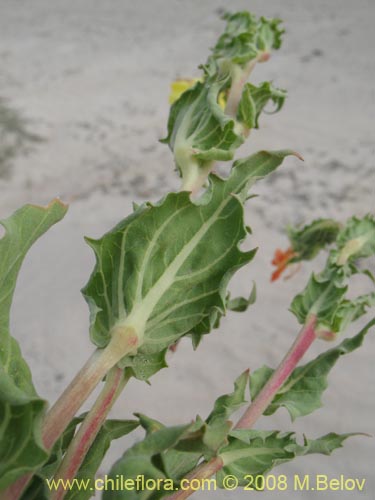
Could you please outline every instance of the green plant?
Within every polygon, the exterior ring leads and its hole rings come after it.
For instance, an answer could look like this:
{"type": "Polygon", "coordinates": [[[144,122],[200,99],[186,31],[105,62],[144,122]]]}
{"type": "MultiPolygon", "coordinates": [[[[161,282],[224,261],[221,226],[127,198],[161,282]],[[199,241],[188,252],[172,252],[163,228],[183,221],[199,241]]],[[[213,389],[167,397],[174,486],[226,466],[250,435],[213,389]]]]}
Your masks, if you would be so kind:
{"type": "Polygon", "coordinates": [[[64,217],[67,207],[56,199],[46,207],[27,205],[2,222],[6,233],[0,241],[0,440],[0,499],[90,498],[94,491],[77,487],[65,491],[61,482],[53,489],[51,481],[79,479],[92,481],[111,442],[140,426],[147,432],[145,439],[127,450],[111,469],[110,478],[121,477],[135,481],[138,476],[161,481],[159,490],[148,491],[143,488],[104,492],[104,498],[187,498],[194,491],[192,487],[182,488],[183,480],[202,480],[216,473],[218,484],[225,487],[225,478],[229,473],[241,487],[251,478],[262,477],[276,465],[310,453],[330,454],[352,435],[331,433],[317,439],[298,441],[292,432],[254,430],[254,425],[259,417],[272,414],[283,406],[288,410],[292,419],[309,414],[320,407],[328,373],[340,357],[359,348],[367,332],[375,325],[374,318],[354,337],[346,339],[303,366],[296,366],[316,338],[333,339],[375,305],[375,291],[348,299],[348,289],[352,276],[363,273],[374,282],[373,274],[361,264],[375,253],[375,219],[371,214],[361,218],[353,217],[344,223],[319,219],[303,227],[289,229],[290,249],[275,254],[276,277],[290,264],[312,259],[323,250],[327,252],[326,262],[320,273],[312,275],[304,289],[293,299],[290,309],[301,326],[300,333],[276,370],[265,366],[250,374],[247,370],[235,380],[234,391],[217,399],[211,413],[205,420],[198,417],[190,424],[168,427],[138,412],[134,420],[111,420],[106,417],[131,376],[145,382],[166,365],[165,354],[183,337],[190,337],[196,349],[204,337],[219,325],[220,319],[227,311],[245,311],[255,300],[255,287],[247,298],[230,298],[227,288],[231,276],[255,258],[256,249],[244,252],[238,247],[251,231],[244,222],[244,205],[251,198],[250,189],[254,183],[275,171],[292,151],[262,151],[234,162],[227,178],[212,173],[215,162],[231,160],[252,129],[258,127],[260,114],[271,100],[279,111],[287,94],[267,81],[257,86],[246,82],[256,63],[268,60],[271,50],[280,48],[282,33],[279,20],[258,19],[245,12],[225,16],[226,27],[203,68],[203,77],[181,95],[171,107],[167,137],[163,140],[171,149],[182,180],[182,191],[169,193],[157,203],[146,203],[134,207],[134,212],[98,240],[86,239],[96,255],[96,266],[83,292],[90,309],[90,336],[97,349],[50,411],[34,389],[29,369],[9,331],[9,313],[19,269],[28,250],[37,238],[64,217]],[[76,417],[80,407],[104,377],[102,390],[89,413],[76,417]],[[231,415],[247,403],[248,386],[253,400],[235,426],[230,420],[231,415]]]}

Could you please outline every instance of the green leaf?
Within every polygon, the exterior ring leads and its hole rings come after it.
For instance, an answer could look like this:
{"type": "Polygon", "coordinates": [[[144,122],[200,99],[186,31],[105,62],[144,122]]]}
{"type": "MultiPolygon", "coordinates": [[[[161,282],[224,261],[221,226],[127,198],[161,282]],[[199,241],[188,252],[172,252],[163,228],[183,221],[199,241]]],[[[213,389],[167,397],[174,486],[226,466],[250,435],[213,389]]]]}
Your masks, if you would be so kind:
{"type": "MultiPolygon", "coordinates": [[[[190,331],[187,335],[191,337],[194,350],[198,347],[204,335],[209,333],[220,326],[220,322],[223,315],[222,311],[218,308],[213,308],[209,316],[205,318],[190,331]]],[[[249,306],[255,303],[256,297],[256,286],[255,282],[248,298],[242,297],[236,297],[233,299],[230,298],[230,294],[228,292],[226,299],[226,305],[225,309],[236,312],[243,312],[247,310],[249,306]]]]}
{"type": "Polygon", "coordinates": [[[291,246],[294,252],[298,255],[291,260],[291,262],[296,262],[313,259],[320,251],[328,245],[335,242],[341,227],[339,223],[331,219],[317,219],[311,223],[302,227],[288,227],[287,231],[291,246]]]}
{"type": "Polygon", "coordinates": [[[318,275],[312,274],[304,291],[296,296],[293,300],[289,310],[296,316],[299,323],[304,324],[309,316],[313,314],[318,318],[318,324],[317,329],[324,329],[328,330],[333,329],[335,321],[335,315],[339,307],[342,302],[347,291],[347,286],[341,286],[337,285],[333,277],[326,279],[318,275]]]}
{"type": "Polygon", "coordinates": [[[197,82],[194,87],[188,90],[172,105],[167,127],[169,135],[161,141],[169,145],[174,154],[176,165],[183,178],[187,180],[194,175],[199,175],[200,171],[208,168],[207,175],[213,161],[227,161],[232,159],[235,151],[244,141],[244,137],[235,130],[235,121],[226,115],[218,103],[219,95],[230,85],[230,76],[228,72],[222,73],[218,68],[214,69],[210,68],[211,76],[206,72],[205,82],[197,82]]]}
{"type": "Polygon", "coordinates": [[[259,128],[258,117],[270,100],[276,105],[274,112],[279,111],[283,106],[286,96],[286,91],[276,88],[269,82],[263,82],[258,87],[250,83],[245,84],[240,102],[239,104],[237,117],[239,121],[245,124],[248,129],[259,128]]]}
{"type": "Polygon", "coordinates": [[[210,423],[205,422],[198,416],[193,424],[188,434],[171,449],[167,452],[163,454],[162,459],[166,473],[171,473],[173,479],[178,480],[191,469],[186,469],[186,464],[195,461],[195,466],[203,456],[208,461],[217,454],[218,449],[224,445],[227,441],[227,436],[232,424],[231,422],[218,419],[210,423]]]}
{"type": "Polygon", "coordinates": [[[367,258],[375,255],[375,219],[373,215],[369,214],[360,219],[356,217],[352,217],[338,235],[337,242],[337,247],[338,247],[336,264],[342,266],[349,262],[354,261],[360,258],[367,258]]]}
{"type": "MultiPolygon", "coordinates": [[[[239,486],[244,486],[249,483],[249,476],[257,476],[266,474],[276,466],[289,461],[298,456],[315,453],[329,455],[336,449],[342,447],[342,443],[349,437],[356,434],[349,434],[339,435],[332,433],[315,440],[309,440],[304,437],[304,445],[298,445],[296,441],[296,437],[294,433],[285,433],[277,431],[241,430],[232,431],[230,434],[230,443],[219,453],[225,465],[217,474],[218,485],[223,488],[223,480],[226,475],[233,475],[239,480],[239,486]]],[[[258,482],[254,482],[254,488],[257,487],[258,482]]]]}
{"type": "MultiPolygon", "coordinates": [[[[296,368],[291,375],[277,393],[271,403],[263,414],[268,415],[273,414],[277,409],[283,406],[288,410],[292,420],[298,417],[307,415],[311,413],[322,406],[321,397],[328,385],[327,376],[340,357],[354,351],[362,345],[365,336],[369,330],[375,326],[375,319],[373,319],[354,337],[346,339],[337,346],[322,353],[316,358],[303,366],[296,368]]],[[[250,390],[252,399],[254,399],[266,383],[274,371],[266,365],[251,374],[250,381],[250,390]]]]}
{"type": "Polygon", "coordinates": [[[227,309],[237,312],[243,312],[247,310],[249,306],[254,304],[256,300],[256,284],[254,283],[252,290],[248,298],[242,297],[236,297],[232,299],[228,298],[227,303],[227,309]]]}
{"type": "Polygon", "coordinates": [[[302,446],[297,444],[295,445],[293,444],[288,448],[293,450],[299,456],[318,453],[319,454],[330,455],[335,450],[341,448],[344,441],[350,437],[361,435],[364,434],[356,433],[338,434],[334,433],[330,433],[317,439],[307,439],[304,435],[304,443],[302,446]]]}
{"type": "MultiPolygon", "coordinates": [[[[107,345],[115,329],[132,327],[139,337],[140,347],[137,354],[146,355],[159,353],[190,332],[216,309],[224,314],[228,283],[234,272],[252,259],[256,251],[242,252],[238,247],[247,234],[243,218],[243,203],[246,199],[250,185],[277,168],[289,151],[276,152],[261,152],[235,163],[230,176],[226,181],[212,175],[210,188],[198,202],[192,202],[187,192],[171,193],[157,205],[149,204],[135,212],[100,239],[88,241],[96,255],[96,267],[83,293],[89,305],[91,322],[90,331],[93,342],[100,347],[107,345]]],[[[134,365],[134,357],[128,356],[128,361],[123,360],[123,366],[134,365]]]]}
{"type": "Polygon", "coordinates": [[[337,332],[343,331],[354,321],[366,314],[369,308],[375,307],[375,291],[358,297],[352,300],[346,300],[341,302],[337,311],[335,315],[333,327],[333,331],[337,332]]]}
{"type": "MultiPolygon", "coordinates": [[[[76,476],[78,480],[93,481],[96,473],[110,445],[111,441],[119,438],[133,431],[140,423],[135,420],[115,420],[109,419],[103,425],[88,453],[76,476]]],[[[63,434],[55,444],[47,463],[36,473],[27,489],[22,496],[22,500],[49,500],[52,490],[48,488],[46,479],[51,480],[56,472],[79,424],[82,422],[86,414],[84,414],[79,417],[73,419],[63,434]]],[[[93,496],[95,492],[88,490],[86,491],[73,488],[66,494],[65,498],[80,500],[85,500],[93,496]]]]}
{"type": "Polygon", "coordinates": [[[142,427],[146,432],[146,436],[165,427],[162,423],[143,414],[139,413],[135,413],[134,415],[139,419],[139,422],[142,427]]]}
{"type": "Polygon", "coordinates": [[[227,420],[230,416],[247,402],[246,398],[246,394],[249,378],[249,370],[247,370],[237,378],[234,385],[234,391],[231,393],[220,397],[215,401],[214,408],[207,419],[208,424],[212,424],[218,420],[223,422],[227,420]]]}
{"type": "Polygon", "coordinates": [[[202,66],[204,72],[203,80],[196,83],[194,87],[185,91],[171,107],[167,129],[167,137],[161,141],[169,145],[174,155],[176,165],[182,176],[184,189],[191,190],[201,186],[212,167],[213,161],[227,161],[232,159],[235,151],[244,141],[249,129],[258,125],[258,116],[269,99],[273,100],[279,110],[285,97],[285,93],[272,87],[270,83],[262,83],[260,87],[248,86],[243,96],[241,108],[237,120],[236,115],[223,109],[222,101],[226,99],[226,95],[234,88],[236,93],[241,94],[242,88],[254,64],[273,48],[279,48],[282,32],[279,28],[279,20],[257,19],[249,13],[241,12],[231,15],[226,15],[227,25],[223,35],[219,39],[206,64],[202,66]]]}
{"type": "MultiPolygon", "coordinates": [[[[194,326],[194,328],[186,334],[191,337],[194,350],[198,347],[204,336],[220,326],[220,322],[223,315],[222,311],[218,308],[213,308],[208,316],[204,318],[201,322],[194,326]]],[[[228,307],[228,303],[226,303],[227,309],[228,307]]]]}
{"type": "Polygon", "coordinates": [[[259,475],[264,474],[277,465],[292,460],[295,456],[294,452],[288,450],[288,445],[294,442],[294,433],[284,433],[277,431],[239,430],[235,430],[230,433],[229,444],[221,450],[219,455],[222,459],[224,463],[224,467],[217,473],[218,486],[223,487],[222,482],[226,475],[234,475],[239,481],[239,486],[243,486],[249,482],[244,478],[249,475],[259,475]]]}
{"type": "MultiPolygon", "coordinates": [[[[158,463],[160,468],[165,476],[177,481],[197,465],[198,461],[211,443],[207,444],[203,441],[207,441],[207,427],[200,417],[197,417],[196,421],[190,425],[189,430],[182,437],[182,439],[177,441],[173,447],[156,455],[152,459],[154,463],[158,463]]],[[[141,426],[146,430],[146,437],[153,433],[167,428],[158,421],[142,414],[135,414],[139,419],[141,426]]],[[[208,440],[211,438],[208,435],[208,440]]]]}
{"type": "Polygon", "coordinates": [[[22,357],[18,343],[9,333],[9,319],[12,300],[20,267],[27,252],[34,242],[54,224],[63,218],[68,208],[59,201],[55,200],[46,207],[27,205],[17,211],[7,219],[0,222],[5,227],[5,234],[0,240],[0,413],[1,417],[0,432],[0,489],[4,488],[23,474],[34,470],[42,464],[48,456],[43,446],[41,438],[41,422],[45,409],[45,402],[39,398],[33,385],[30,371],[25,361],[22,357]]]}
{"type": "Polygon", "coordinates": [[[262,53],[268,53],[272,49],[279,49],[281,45],[281,38],[284,31],[279,26],[281,22],[279,19],[267,19],[263,16],[258,20],[255,16],[248,12],[244,11],[231,14],[226,14],[222,17],[227,21],[226,29],[219,39],[212,52],[212,57],[219,60],[224,59],[229,61],[233,64],[243,66],[255,59],[262,53]]]}
{"type": "MultiPolygon", "coordinates": [[[[162,469],[162,465],[157,458],[163,453],[172,448],[190,431],[191,425],[166,428],[166,427],[151,433],[142,441],[136,444],[125,452],[122,458],[117,461],[111,469],[109,474],[109,478],[115,478],[119,475],[129,480],[135,480],[139,475],[143,476],[145,480],[166,478],[165,474],[162,469]]],[[[162,491],[158,492],[139,489],[141,490],[121,491],[105,491],[103,495],[103,500],[117,500],[124,499],[128,500],[139,499],[145,500],[149,498],[160,498],[164,495],[162,491]]]]}
{"type": "Polygon", "coordinates": [[[331,221],[319,220],[300,230],[290,230],[289,235],[291,239],[293,250],[297,249],[297,256],[292,261],[296,261],[313,257],[327,243],[335,242],[337,246],[330,251],[325,267],[319,275],[312,275],[304,291],[296,296],[293,301],[290,309],[301,324],[305,323],[311,315],[316,315],[317,321],[316,332],[318,336],[328,339],[334,338],[335,334],[343,332],[350,323],[364,314],[368,308],[374,306],[375,292],[351,299],[345,297],[349,284],[349,280],[352,275],[362,273],[373,279],[371,273],[367,270],[361,270],[358,266],[357,260],[375,255],[375,220],[372,216],[368,215],[361,219],[354,217],[348,220],[342,228],[331,221]],[[312,242],[316,239],[316,245],[312,242]],[[309,243],[312,247],[308,249],[309,243]]]}
{"type": "MultiPolygon", "coordinates": [[[[144,415],[137,413],[141,425],[146,431],[146,436],[144,440],[133,447],[130,455],[128,450],[117,464],[121,464],[113,469],[111,475],[124,474],[128,477],[135,477],[145,471],[154,478],[169,478],[174,480],[175,484],[196,466],[202,457],[208,460],[215,456],[220,448],[227,443],[227,437],[232,424],[228,421],[228,417],[245,403],[245,393],[248,383],[249,374],[247,370],[235,381],[233,393],[219,397],[216,401],[213,410],[205,422],[199,417],[190,425],[178,428],[168,428],[159,422],[144,415]],[[154,445],[160,439],[163,445],[154,445]],[[182,431],[175,439],[176,431],[182,431]],[[166,439],[168,444],[163,444],[166,439]]],[[[134,492],[134,497],[129,498],[137,498],[134,492]]],[[[113,498],[124,498],[120,496],[113,498]]]]}
{"type": "Polygon", "coordinates": [[[120,367],[124,366],[124,367],[128,366],[132,369],[134,377],[140,380],[148,381],[150,377],[162,369],[168,367],[165,358],[167,349],[162,350],[162,351],[150,354],[140,354],[126,359],[123,363],[119,363],[120,367]]]}
{"type": "Polygon", "coordinates": [[[51,493],[46,483],[46,479],[51,479],[57,470],[68,447],[75,434],[78,425],[82,422],[84,415],[73,419],[63,433],[55,443],[46,463],[38,470],[36,472],[27,488],[22,495],[21,500],[49,500],[51,493]]]}

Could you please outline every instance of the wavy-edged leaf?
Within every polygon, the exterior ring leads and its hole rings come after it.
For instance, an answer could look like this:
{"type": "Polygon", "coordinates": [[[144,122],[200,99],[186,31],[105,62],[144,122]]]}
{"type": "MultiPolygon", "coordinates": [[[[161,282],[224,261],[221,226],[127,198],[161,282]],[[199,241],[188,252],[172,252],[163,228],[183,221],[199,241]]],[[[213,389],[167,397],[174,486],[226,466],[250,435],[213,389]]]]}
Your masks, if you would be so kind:
{"type": "Polygon", "coordinates": [[[375,292],[362,295],[352,300],[346,300],[341,302],[337,311],[334,318],[333,331],[338,332],[344,331],[352,322],[358,319],[368,312],[369,309],[375,307],[375,292]]]}
{"type": "Polygon", "coordinates": [[[246,395],[249,379],[249,370],[247,370],[237,378],[234,384],[234,390],[232,393],[219,397],[215,402],[213,410],[207,418],[207,422],[212,425],[216,420],[222,421],[226,421],[230,416],[247,402],[246,395]]]}
{"type": "Polygon", "coordinates": [[[344,265],[349,261],[353,261],[357,259],[370,257],[375,255],[375,219],[373,215],[369,214],[362,218],[353,217],[347,222],[345,226],[338,235],[337,242],[338,251],[336,265],[344,265]]]}
{"type": "MultiPolygon", "coordinates": [[[[219,327],[221,319],[223,315],[222,311],[218,308],[214,308],[209,316],[203,319],[199,324],[195,326],[193,330],[187,334],[191,337],[194,350],[198,347],[204,335],[219,327]]],[[[256,286],[254,282],[252,290],[250,293],[248,298],[239,296],[232,299],[231,300],[229,292],[227,295],[225,309],[236,312],[243,312],[247,310],[249,306],[255,303],[256,299],[256,286]]]]}
{"type": "Polygon", "coordinates": [[[308,439],[304,436],[304,440],[303,445],[293,444],[288,448],[293,450],[297,455],[301,456],[311,454],[316,454],[331,455],[332,452],[337,449],[342,448],[344,441],[350,437],[359,436],[364,434],[358,433],[348,433],[344,434],[330,433],[316,439],[308,439]]]}
{"type": "Polygon", "coordinates": [[[326,246],[335,242],[341,227],[341,224],[332,219],[318,219],[302,227],[288,227],[287,232],[293,252],[297,255],[290,260],[290,262],[298,262],[304,260],[311,260],[326,246]]]}
{"type": "Polygon", "coordinates": [[[229,444],[221,450],[219,455],[224,462],[224,466],[217,474],[218,487],[222,487],[223,478],[228,474],[233,475],[239,480],[239,486],[244,486],[247,482],[244,476],[264,474],[269,471],[274,467],[280,464],[291,460],[295,457],[295,453],[287,448],[293,441],[294,434],[290,432],[249,430],[232,430],[229,437],[229,444]]]}
{"type": "MultiPolygon", "coordinates": [[[[321,397],[328,385],[327,376],[340,357],[349,353],[359,348],[362,344],[365,336],[375,325],[375,319],[372,319],[356,336],[346,339],[337,346],[322,353],[316,358],[303,366],[296,368],[291,375],[277,393],[271,403],[264,412],[265,415],[271,415],[281,407],[285,407],[288,411],[293,421],[296,417],[306,416],[322,406],[321,397]]],[[[264,366],[250,375],[250,388],[252,400],[254,399],[266,383],[275,370],[264,366]]]]}
{"type": "Polygon", "coordinates": [[[340,305],[345,299],[345,295],[347,291],[347,286],[339,286],[335,281],[333,276],[331,279],[323,278],[318,275],[312,274],[304,290],[293,299],[290,310],[296,317],[300,324],[304,324],[309,316],[313,314],[318,318],[319,329],[323,325],[328,330],[333,328],[335,315],[340,305]]]}
{"type": "Polygon", "coordinates": [[[131,368],[135,377],[140,380],[148,381],[150,377],[162,369],[168,367],[167,363],[165,359],[167,349],[162,350],[162,351],[150,354],[138,354],[138,355],[125,360],[124,363],[119,362],[119,366],[122,367],[122,365],[127,366],[131,368]]]}
{"type": "MultiPolygon", "coordinates": [[[[143,206],[99,240],[89,240],[97,259],[96,267],[83,293],[90,307],[91,324],[90,328],[91,338],[96,345],[103,347],[109,342],[114,329],[131,326],[138,334],[140,341],[139,354],[154,354],[162,351],[184,335],[190,332],[215,309],[225,312],[226,287],[233,273],[252,259],[255,251],[243,252],[237,247],[247,234],[243,219],[243,205],[249,188],[255,181],[276,169],[290,151],[275,152],[261,152],[235,163],[230,177],[226,180],[211,175],[211,187],[202,199],[194,203],[186,192],[171,193],[158,204],[143,206]]],[[[129,357],[129,364],[135,362],[129,357]]]]}
{"type": "MultiPolygon", "coordinates": [[[[249,483],[249,476],[264,475],[278,465],[292,460],[298,456],[315,453],[329,455],[336,449],[342,447],[343,441],[354,434],[337,435],[332,433],[314,440],[308,440],[304,437],[304,445],[297,445],[295,434],[277,431],[245,430],[233,430],[230,434],[230,443],[219,452],[225,466],[217,474],[218,486],[223,487],[223,480],[226,475],[233,475],[239,480],[239,486],[244,486],[249,483]]],[[[257,481],[253,483],[256,490],[258,483],[257,481]]]]}
{"type": "MultiPolygon", "coordinates": [[[[139,474],[156,479],[169,478],[173,480],[175,484],[194,468],[202,458],[208,460],[215,456],[220,448],[227,444],[227,437],[232,424],[228,420],[231,414],[239,408],[246,402],[245,393],[248,385],[249,373],[247,370],[237,378],[234,385],[234,392],[217,398],[213,410],[205,422],[199,417],[190,425],[183,427],[166,427],[158,421],[141,414],[136,414],[140,423],[146,432],[146,436],[142,442],[134,445],[132,449],[127,451],[114,467],[111,472],[113,477],[117,474],[123,474],[127,477],[135,477],[139,474]]],[[[142,492],[135,492],[131,498],[141,498],[142,492]]],[[[164,495],[160,493],[156,498],[160,498],[164,495]]],[[[116,496],[112,498],[126,498],[121,496],[116,496]]]]}
{"type": "Polygon", "coordinates": [[[198,82],[190,89],[183,93],[181,97],[172,105],[167,125],[168,135],[161,141],[169,145],[174,154],[176,165],[184,179],[188,179],[192,175],[204,168],[206,163],[210,164],[213,161],[227,161],[232,159],[235,151],[244,141],[243,135],[235,130],[235,121],[227,115],[218,103],[220,94],[230,85],[230,75],[227,71],[223,73],[216,67],[216,71],[211,69],[211,75],[206,75],[204,82],[198,82]]]}
{"type": "Polygon", "coordinates": [[[248,129],[259,128],[258,120],[261,113],[270,100],[275,106],[274,112],[279,111],[283,106],[286,96],[286,91],[281,89],[276,88],[269,82],[264,82],[256,86],[250,83],[246,83],[243,90],[241,99],[238,108],[237,117],[240,122],[245,124],[248,129]]]}
{"type": "Polygon", "coordinates": [[[212,51],[212,57],[219,60],[225,59],[236,65],[244,66],[264,53],[269,53],[271,49],[278,49],[281,47],[282,37],[284,30],[280,28],[281,19],[268,19],[264,17],[256,18],[252,13],[244,11],[231,14],[229,12],[222,17],[228,22],[224,32],[221,36],[212,51]]]}
{"type": "MultiPolygon", "coordinates": [[[[153,456],[153,462],[158,464],[158,466],[165,476],[177,481],[188,472],[195,467],[200,459],[207,450],[207,446],[204,442],[207,427],[201,418],[197,417],[196,421],[190,425],[187,432],[183,434],[182,438],[176,441],[174,446],[153,456]]],[[[139,418],[139,422],[146,432],[146,437],[153,433],[168,428],[158,421],[142,414],[134,414],[139,418]]]]}
{"type": "MultiPolygon", "coordinates": [[[[331,339],[338,333],[342,333],[350,323],[367,312],[367,309],[374,306],[375,296],[374,292],[351,299],[346,298],[350,277],[355,274],[362,273],[368,275],[371,279],[371,274],[366,270],[362,271],[358,266],[358,261],[375,255],[375,219],[368,215],[361,219],[355,217],[348,220],[344,227],[337,232],[336,247],[330,251],[325,268],[320,274],[311,276],[305,289],[293,299],[290,310],[297,318],[301,324],[305,323],[310,315],[315,315],[317,319],[316,334],[322,338],[331,339]]],[[[318,251],[321,246],[319,242],[318,251]]],[[[298,256],[293,260],[298,260],[298,256]]]]}
{"type": "Polygon", "coordinates": [[[237,117],[237,105],[234,113],[224,109],[223,103],[232,87],[239,93],[238,100],[252,66],[273,48],[280,48],[281,34],[278,20],[257,19],[247,12],[240,12],[232,15],[226,15],[227,25],[223,35],[219,39],[203,69],[203,78],[181,95],[172,105],[167,126],[167,137],[161,141],[169,145],[174,155],[176,165],[184,180],[184,189],[193,190],[196,184],[201,185],[211,169],[213,161],[227,161],[232,159],[235,151],[243,142],[250,128],[257,126],[259,114],[269,99],[274,100],[279,110],[286,95],[282,92],[275,89],[268,83],[261,84],[259,88],[252,86],[247,87],[242,100],[241,109],[237,117]]]}
{"type": "MultiPolygon", "coordinates": [[[[115,478],[118,474],[127,479],[135,479],[140,475],[144,477],[145,481],[148,479],[164,479],[166,476],[157,457],[171,449],[188,433],[194,424],[190,425],[170,427],[164,427],[148,434],[143,441],[136,444],[125,452],[121,459],[118,460],[111,469],[108,478],[115,478]]],[[[132,490],[130,491],[105,491],[103,495],[103,500],[119,500],[123,499],[130,500],[139,499],[146,500],[149,498],[162,498],[166,493],[162,491],[132,490]]]]}
{"type": "MultiPolygon", "coordinates": [[[[227,418],[245,402],[244,394],[246,390],[248,382],[248,372],[244,372],[235,382],[234,392],[230,394],[222,396],[217,399],[213,410],[205,422],[198,416],[181,438],[169,449],[159,453],[153,457],[153,463],[158,464],[161,472],[164,476],[172,479],[177,482],[196,466],[201,458],[208,460],[215,456],[217,452],[223,445],[227,443],[227,436],[232,424],[227,418]]],[[[167,432],[165,426],[159,422],[144,415],[137,414],[141,424],[146,431],[146,437],[163,429],[167,432]]]]}
{"type": "Polygon", "coordinates": [[[33,385],[30,371],[22,355],[17,341],[9,333],[9,315],[17,278],[23,260],[27,252],[34,242],[54,224],[63,218],[67,209],[60,201],[55,200],[45,207],[30,205],[24,206],[7,219],[0,221],[5,229],[5,234],[0,240],[0,416],[0,489],[4,488],[25,473],[32,471],[43,463],[48,456],[43,446],[41,438],[41,421],[45,408],[45,402],[39,398],[33,385]]]}
{"type": "Polygon", "coordinates": [[[232,311],[239,312],[243,312],[247,310],[249,306],[254,304],[256,300],[257,291],[256,288],[256,284],[254,283],[251,291],[248,297],[249,298],[241,297],[236,297],[232,299],[232,298],[228,297],[227,304],[227,308],[232,311]]]}

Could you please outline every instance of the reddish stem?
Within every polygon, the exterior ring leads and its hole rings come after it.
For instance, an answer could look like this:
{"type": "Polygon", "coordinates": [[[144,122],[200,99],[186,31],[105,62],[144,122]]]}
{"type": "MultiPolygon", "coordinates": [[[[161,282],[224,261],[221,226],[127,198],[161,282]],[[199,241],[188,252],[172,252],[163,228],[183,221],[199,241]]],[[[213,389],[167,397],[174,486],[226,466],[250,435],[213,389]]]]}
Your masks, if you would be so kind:
{"type": "MultiPolygon", "coordinates": [[[[316,316],[311,316],[305,325],[301,330],[288,352],[276,370],[254,400],[236,425],[234,429],[251,429],[258,418],[262,415],[273,399],[279,389],[286,381],[302,357],[309,348],[316,337],[315,331],[316,321],[316,316]]],[[[221,469],[224,465],[222,458],[218,456],[200,465],[187,476],[187,479],[206,479],[221,469]]],[[[187,490],[180,490],[169,497],[169,500],[182,500],[187,498],[197,490],[189,489],[187,490]]]]}
{"type": "Polygon", "coordinates": [[[193,479],[200,481],[207,479],[217,472],[223,467],[223,462],[219,455],[218,457],[212,458],[209,462],[205,462],[199,466],[183,479],[185,489],[181,489],[172,495],[167,498],[170,500],[183,500],[187,498],[197,491],[196,484],[193,483],[191,488],[190,485],[193,479]]]}
{"type": "MultiPolygon", "coordinates": [[[[98,398],[85,418],[78,431],[71,442],[62,462],[54,477],[57,482],[59,479],[68,480],[74,479],[82,463],[101,428],[108,414],[127,381],[129,377],[124,378],[124,370],[114,366],[108,374],[105,384],[98,398]]],[[[63,499],[67,491],[62,488],[60,488],[51,495],[51,500],[59,500],[63,499]]]]}
{"type": "Polygon", "coordinates": [[[43,441],[46,448],[51,449],[53,445],[82,405],[93,391],[98,384],[112,367],[116,365],[121,358],[132,351],[137,347],[138,339],[136,332],[132,327],[119,329],[113,333],[111,341],[106,348],[97,350],[80,371],[47,414],[44,422],[43,431],[43,441]]]}
{"type": "MultiPolygon", "coordinates": [[[[46,415],[42,431],[42,438],[45,449],[50,450],[58,438],[64,431],[68,424],[85,401],[100,381],[105,375],[110,366],[106,363],[98,369],[97,365],[103,350],[96,350],[72,381],[46,415]]],[[[0,494],[0,500],[18,500],[34,474],[30,473],[21,477],[0,494]]]]}
{"type": "Polygon", "coordinates": [[[248,65],[244,68],[235,67],[233,71],[232,78],[231,86],[229,92],[225,109],[225,114],[235,119],[237,115],[238,106],[241,99],[244,86],[248,79],[250,74],[254,68],[257,62],[260,61],[260,58],[255,58],[247,64],[248,65]]]}
{"type": "Polygon", "coordinates": [[[0,500],[17,500],[21,495],[32,477],[32,474],[28,474],[24,476],[23,476],[5,490],[2,492],[0,492],[0,500]]]}
{"type": "Polygon", "coordinates": [[[288,352],[278,367],[254,400],[236,425],[235,429],[251,429],[256,421],[263,413],[272,401],[279,388],[283,385],[305,353],[309,348],[316,337],[315,331],[316,317],[312,316],[301,330],[288,352]]]}
{"type": "MultiPolygon", "coordinates": [[[[120,327],[113,332],[111,342],[103,349],[97,349],[82,368],[60,397],[48,412],[44,421],[42,432],[43,443],[46,449],[50,450],[77,412],[109,370],[117,364],[123,356],[134,351],[137,347],[138,343],[138,337],[135,331],[132,327],[120,327]]],[[[30,473],[21,477],[0,494],[0,500],[18,500],[34,474],[30,473]]]]}

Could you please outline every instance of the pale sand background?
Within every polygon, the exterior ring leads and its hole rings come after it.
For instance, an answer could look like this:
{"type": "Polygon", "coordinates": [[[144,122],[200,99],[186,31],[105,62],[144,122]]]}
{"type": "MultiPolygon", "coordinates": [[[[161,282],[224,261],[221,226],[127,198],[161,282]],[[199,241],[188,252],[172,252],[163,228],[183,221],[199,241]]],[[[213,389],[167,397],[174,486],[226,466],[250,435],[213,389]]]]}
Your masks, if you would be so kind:
{"type": "MultiPolygon", "coordinates": [[[[283,17],[287,31],[284,46],[268,64],[256,68],[255,80],[270,79],[290,92],[284,110],[276,116],[262,116],[261,127],[239,154],[244,155],[261,148],[295,148],[305,156],[305,164],[289,159],[278,173],[255,189],[262,196],[248,204],[248,221],[254,229],[251,245],[260,245],[259,255],[232,288],[237,292],[248,293],[253,279],[258,283],[259,301],[246,315],[230,315],[194,354],[187,340],[169,360],[170,368],[154,376],[151,387],[134,380],[112,413],[117,417],[129,417],[133,411],[141,411],[168,424],[184,423],[198,413],[205,417],[217,396],[230,391],[235,377],[247,367],[254,369],[265,363],[275,366],[298,328],[287,308],[294,293],[300,289],[312,268],[307,265],[295,280],[269,285],[270,262],[274,248],[287,244],[282,232],[287,223],[305,221],[317,216],[345,217],[374,210],[374,28],[375,5],[372,0],[288,1],[180,1],[154,0],[150,2],[69,0],[60,3],[43,0],[0,0],[0,95],[28,121],[25,128],[41,137],[43,141],[25,140],[26,153],[10,159],[0,167],[0,212],[2,217],[26,202],[46,203],[56,195],[72,203],[67,217],[36,244],[27,258],[20,277],[13,312],[13,330],[34,373],[36,387],[42,396],[54,400],[92,350],[87,336],[88,311],[79,291],[87,280],[94,262],[92,253],[83,240],[83,235],[99,236],[130,212],[131,200],[157,199],[178,185],[168,148],[157,141],[165,132],[169,81],[178,76],[198,75],[196,66],[204,61],[223,25],[214,12],[220,7],[253,9],[258,14],[283,17]]],[[[374,331],[363,348],[340,361],[330,377],[330,387],[324,395],[324,408],[292,425],[284,411],[259,422],[259,428],[295,429],[313,437],[330,432],[361,431],[374,434],[374,331]]],[[[331,457],[309,456],[274,470],[287,475],[291,484],[294,474],[318,473],[368,479],[364,493],[305,492],[263,493],[261,498],[347,499],[374,498],[375,440],[358,436],[331,457]]],[[[139,438],[140,432],[114,445],[105,466],[120,456],[126,445],[139,438]]],[[[247,494],[218,492],[214,494],[197,494],[194,498],[243,498],[247,494]]],[[[317,343],[310,357],[327,346],[317,343]]]]}

